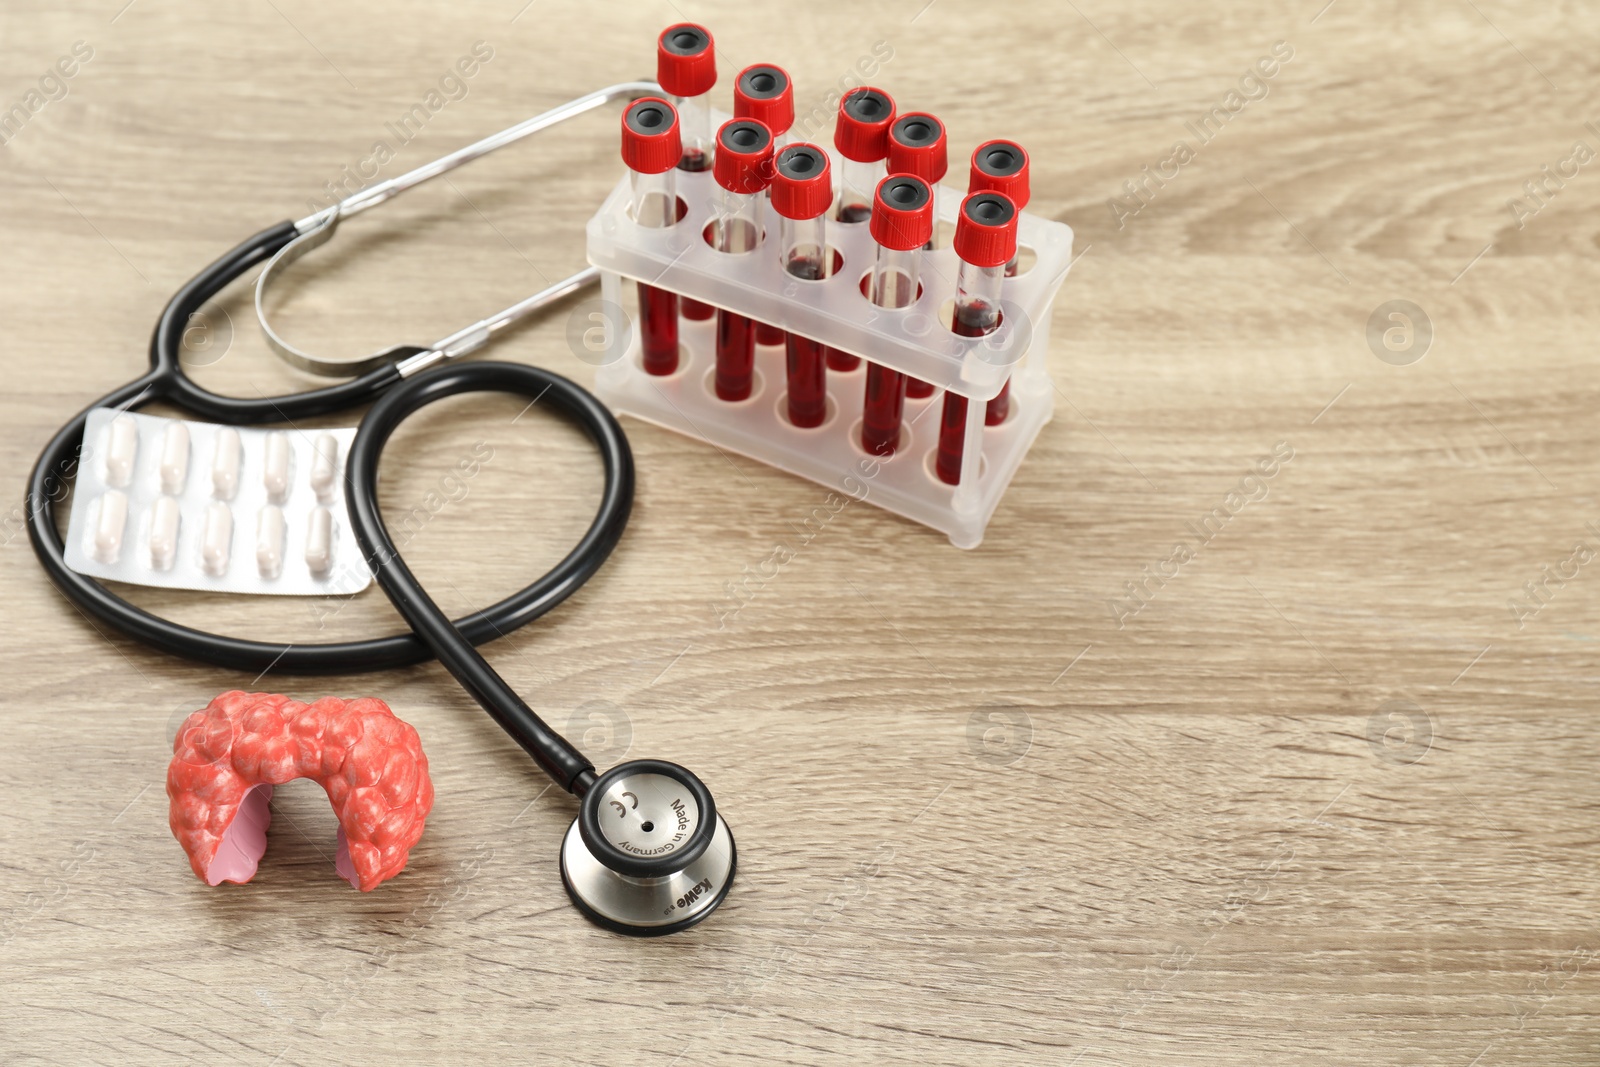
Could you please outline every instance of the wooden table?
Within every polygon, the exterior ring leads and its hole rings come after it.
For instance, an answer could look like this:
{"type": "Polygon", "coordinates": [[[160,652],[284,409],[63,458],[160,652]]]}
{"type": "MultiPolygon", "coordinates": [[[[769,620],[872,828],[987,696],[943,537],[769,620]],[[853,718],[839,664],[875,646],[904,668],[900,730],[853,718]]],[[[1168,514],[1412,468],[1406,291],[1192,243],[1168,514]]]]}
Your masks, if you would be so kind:
{"type": "MultiPolygon", "coordinates": [[[[0,275],[9,340],[1,438],[14,501],[38,449],[71,412],[142,369],[149,329],[170,292],[224,248],[375,164],[386,177],[593,87],[650,73],[656,28],[687,16],[714,29],[725,75],[763,59],[788,65],[807,110],[878,49],[877,84],[947,120],[958,161],[983,137],[1016,136],[1033,151],[1034,210],[1074,226],[1081,257],[1061,293],[1050,360],[1062,400],[976,552],[867,506],[851,506],[801,545],[796,529],[825,496],[819,487],[631,421],[641,480],[630,533],[600,575],[554,615],[491,646],[490,658],[527,699],[606,764],[626,752],[680,760],[709,780],[742,846],[738,885],[719,914],[687,936],[642,942],[598,932],[568,905],[555,866],[572,808],[434,663],[385,676],[252,678],[163,657],[89,623],[42,577],[14,510],[5,539],[4,745],[0,747],[0,1059],[8,1063],[970,1063],[1592,1064],[1600,1061],[1597,655],[1596,207],[1600,205],[1593,12],[1475,0],[1202,5],[895,0],[879,5],[634,4],[624,12],[550,0],[459,4],[95,0],[0,20],[1,95],[26,109],[0,156],[6,205],[0,275]],[[199,883],[169,833],[161,783],[175,722],[219,691],[253,684],[302,696],[376,694],[419,729],[433,764],[438,806],[405,874],[364,896],[331,871],[334,815],[310,782],[279,791],[270,850],[250,887],[199,883]],[[427,120],[402,144],[393,128],[420,102],[427,120]],[[473,77],[440,82],[481,41],[473,77]]],[[[339,353],[437,337],[558,277],[582,260],[581,221],[616,177],[613,109],[360,216],[282,292],[281,318],[296,341],[339,353]]],[[[505,398],[442,404],[405,426],[384,469],[383,504],[408,508],[479,440],[495,449],[465,500],[437,514],[406,546],[407,559],[451,611],[489,603],[543,570],[577,537],[596,498],[597,464],[578,434],[505,398]]],[[[331,614],[321,603],[135,591],[137,603],[224,632],[325,641],[396,628],[376,591],[331,614]]],[[[242,396],[306,387],[267,353],[238,285],[194,337],[198,379],[242,396]]],[[[494,349],[589,382],[555,315],[494,349]]]]}

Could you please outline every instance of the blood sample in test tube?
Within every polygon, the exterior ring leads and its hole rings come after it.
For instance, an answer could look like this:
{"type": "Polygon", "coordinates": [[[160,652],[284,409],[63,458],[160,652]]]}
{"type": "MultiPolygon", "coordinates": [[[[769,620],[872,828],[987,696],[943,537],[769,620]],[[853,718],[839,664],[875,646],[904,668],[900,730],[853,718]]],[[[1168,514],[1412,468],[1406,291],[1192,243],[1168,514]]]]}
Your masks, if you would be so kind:
{"type": "MultiPolygon", "coordinates": [[[[888,149],[888,132],[895,119],[895,103],[885,91],[869,86],[862,86],[852,90],[841,99],[834,134],[835,146],[842,158],[838,179],[839,189],[834,205],[834,218],[845,223],[862,222],[870,216],[876,187],[886,173],[884,165],[888,149]]],[[[842,372],[853,371],[860,363],[859,357],[830,347],[827,351],[828,369],[842,372]]]]}
{"type": "MultiPolygon", "coordinates": [[[[952,321],[952,332],[965,337],[983,336],[995,330],[1001,322],[1000,296],[1007,265],[1016,254],[1018,208],[1004,193],[980,192],[971,195],[963,202],[952,243],[960,262],[952,321]]],[[[967,422],[968,398],[946,390],[934,467],[939,480],[951,485],[959,484],[967,422]]]]}
{"type": "MultiPolygon", "coordinates": [[[[780,67],[768,64],[758,64],[745,68],[735,81],[733,117],[755,119],[765,124],[772,133],[775,153],[787,143],[787,134],[794,121],[793,87],[787,73],[780,67]]],[[[756,327],[757,344],[773,346],[784,343],[784,331],[779,327],[759,322],[756,327]]]]}
{"type": "Polygon", "coordinates": [[[841,99],[835,129],[835,146],[843,158],[839,176],[840,194],[836,203],[836,218],[848,223],[865,221],[873,210],[875,189],[886,173],[884,163],[888,153],[888,133],[895,120],[895,103],[888,94],[874,87],[862,86],[852,90],[841,99]]]}
{"type": "Polygon", "coordinates": [[[711,167],[714,149],[710,121],[710,92],[716,84],[715,52],[712,37],[704,27],[691,23],[682,23],[665,28],[658,39],[657,80],[677,110],[680,119],[682,156],[679,164],[684,170],[701,171],[711,167]]]}
{"type": "MultiPolygon", "coordinates": [[[[671,104],[660,98],[646,97],[633,102],[622,116],[622,157],[631,174],[632,211],[635,222],[643,227],[664,228],[677,223],[676,173],[681,152],[680,118],[671,104]]],[[[644,370],[651,375],[668,375],[677,370],[679,357],[678,330],[678,295],[641,281],[637,283],[640,309],[642,360],[644,370]]]]}
{"type": "MultiPolygon", "coordinates": [[[[972,155],[968,193],[987,191],[1002,193],[1010,198],[1019,213],[1027,206],[1030,196],[1029,159],[1027,152],[1017,143],[1007,140],[992,140],[979,145],[972,155]]],[[[1004,422],[1009,412],[1009,378],[999,394],[987,403],[985,419],[986,425],[994,426],[1004,422]]],[[[1018,270],[1018,261],[1015,252],[1006,266],[1006,277],[1016,276],[1018,270]]]]}
{"type": "MultiPolygon", "coordinates": [[[[773,170],[772,134],[764,124],[754,119],[733,119],[723,125],[718,134],[713,174],[722,191],[721,203],[712,225],[712,244],[719,252],[733,254],[753,252],[760,240],[760,195],[771,181],[773,170]]],[[[752,393],[754,362],[754,322],[747,317],[724,309],[717,309],[715,391],[720,400],[735,402],[747,399],[752,393]]]]}
{"type": "MultiPolygon", "coordinates": [[[[704,27],[689,22],[669,26],[658,38],[657,63],[657,80],[678,111],[681,131],[682,155],[679,165],[683,170],[702,171],[712,167],[714,149],[710,113],[710,93],[716,82],[714,39],[704,27]]],[[[715,312],[711,305],[684,297],[681,303],[683,316],[692,320],[709,320],[715,312]]]]}
{"type": "MultiPolygon", "coordinates": [[[[933,228],[932,195],[927,182],[910,175],[891,175],[878,184],[869,225],[877,250],[867,295],[872,304],[888,309],[906,308],[916,301],[920,287],[920,259],[933,228]]],[[[861,444],[868,453],[883,456],[892,455],[898,446],[905,395],[905,374],[869,361],[866,371],[861,444]]]]}
{"type": "MultiPolygon", "coordinates": [[[[932,191],[935,223],[934,237],[927,246],[931,248],[936,244],[940,185],[948,169],[947,136],[942,122],[930,114],[923,112],[912,112],[899,116],[889,130],[886,165],[889,174],[911,174],[925,181],[932,191]]],[[[921,399],[931,396],[935,391],[933,385],[909,376],[905,387],[908,398],[921,399]]]]}
{"type": "MultiPolygon", "coordinates": [[[[831,171],[828,154],[818,146],[796,142],[777,154],[770,192],[771,204],[780,221],[778,246],[781,266],[787,275],[809,281],[823,280],[832,273],[832,254],[826,242],[826,217],[833,198],[831,171]]],[[[786,337],[787,389],[787,416],[793,425],[807,429],[821,425],[826,419],[825,345],[789,331],[786,337]]]]}

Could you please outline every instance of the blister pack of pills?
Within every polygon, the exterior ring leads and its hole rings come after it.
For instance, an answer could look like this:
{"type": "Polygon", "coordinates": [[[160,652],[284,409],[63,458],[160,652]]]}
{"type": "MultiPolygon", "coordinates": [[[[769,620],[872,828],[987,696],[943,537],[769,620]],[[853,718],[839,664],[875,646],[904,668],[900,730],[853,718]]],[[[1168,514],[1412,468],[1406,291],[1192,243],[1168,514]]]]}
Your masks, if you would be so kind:
{"type": "Polygon", "coordinates": [[[245,428],[161,417],[102,408],[89,413],[66,541],[66,564],[81,574],[139,585],[239,593],[294,595],[343,595],[361,591],[373,577],[351,532],[343,490],[343,463],[356,433],[354,428],[313,430],[245,428]]]}

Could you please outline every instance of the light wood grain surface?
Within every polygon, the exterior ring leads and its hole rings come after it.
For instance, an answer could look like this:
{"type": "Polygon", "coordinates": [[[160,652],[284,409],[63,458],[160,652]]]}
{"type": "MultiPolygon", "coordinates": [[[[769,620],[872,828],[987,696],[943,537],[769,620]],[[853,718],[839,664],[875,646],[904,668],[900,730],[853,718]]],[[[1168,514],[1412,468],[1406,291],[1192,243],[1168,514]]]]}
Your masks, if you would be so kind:
{"type": "MultiPolygon", "coordinates": [[[[1074,226],[1081,256],[1058,301],[1050,363],[1063,399],[976,552],[867,506],[849,506],[770,578],[749,579],[825,497],[819,487],[631,421],[641,480],[630,532],[599,576],[551,617],[491,645],[489,657],[526,698],[606,764],[626,752],[681,760],[709,781],[740,842],[740,877],[723,910],[688,935],[642,943],[598,931],[568,906],[555,864],[573,809],[434,663],[392,675],[257,681],[298,696],[378,694],[423,735],[438,803],[406,873],[364,896],[333,875],[334,816],[310,782],[280,790],[267,858],[249,887],[204,887],[169,834],[162,780],[175,717],[253,679],[163,657],[88,623],[45,580],[13,518],[6,527],[0,830],[0,1061],[7,1063],[1122,1063],[1547,1065],[1600,1063],[1598,564],[1571,563],[1600,545],[1594,340],[1600,161],[1574,162],[1574,143],[1599,153],[1594,9],[1475,0],[1165,3],[589,4],[543,0],[450,4],[76,0],[0,14],[0,105],[20,101],[81,40],[93,54],[0,150],[6,372],[0,439],[14,501],[38,448],[76,409],[142,369],[149,331],[169,292],[225,248],[274,220],[297,216],[480,40],[494,54],[383,171],[386,177],[594,87],[651,73],[654,32],[685,16],[714,29],[725,76],[756,60],[787,65],[809,109],[881,41],[893,51],[873,80],[947,122],[958,159],[984,136],[1015,136],[1033,150],[1034,210],[1074,226]],[[1368,316],[1393,299],[1423,308],[1435,337],[1419,361],[1383,362],[1367,343],[1368,316]],[[1170,578],[1175,545],[1217,508],[1237,513],[1170,578]],[[1123,183],[1166,170],[1180,140],[1193,156],[1133,201],[1123,183]],[[1233,111],[1207,143],[1189,130],[1215,108],[1233,111]],[[1145,583],[1147,606],[1113,611],[1128,582],[1145,583]]],[[[611,110],[362,215],[282,293],[283,322],[297,341],[344,352],[437,337],[581,262],[581,223],[617,175],[611,110]]],[[[410,507],[478,440],[495,449],[467,497],[422,528],[405,553],[444,606],[461,611],[512,591],[565,552],[595,504],[597,465],[578,434],[491,397],[430,408],[398,434],[384,468],[384,506],[410,507]]],[[[344,607],[139,590],[137,602],[223,632],[324,641],[395,629],[396,616],[375,589],[344,607]]],[[[204,383],[243,396],[305,387],[265,350],[241,285],[216,305],[204,383]]],[[[590,383],[555,314],[494,349],[590,383]]]]}

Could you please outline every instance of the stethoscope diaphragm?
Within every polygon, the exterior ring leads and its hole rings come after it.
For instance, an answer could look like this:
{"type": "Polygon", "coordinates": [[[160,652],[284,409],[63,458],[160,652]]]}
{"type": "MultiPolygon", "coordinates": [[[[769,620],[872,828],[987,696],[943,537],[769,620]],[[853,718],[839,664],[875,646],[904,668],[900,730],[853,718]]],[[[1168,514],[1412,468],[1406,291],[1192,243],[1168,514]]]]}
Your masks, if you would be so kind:
{"type": "Polygon", "coordinates": [[[686,768],[661,760],[635,760],[620,764],[603,774],[583,796],[579,814],[567,832],[561,850],[561,874],[570,898],[588,918],[607,929],[635,936],[655,936],[683,930],[701,921],[720,905],[732,883],[736,868],[736,846],[705,785],[686,768]]]}

